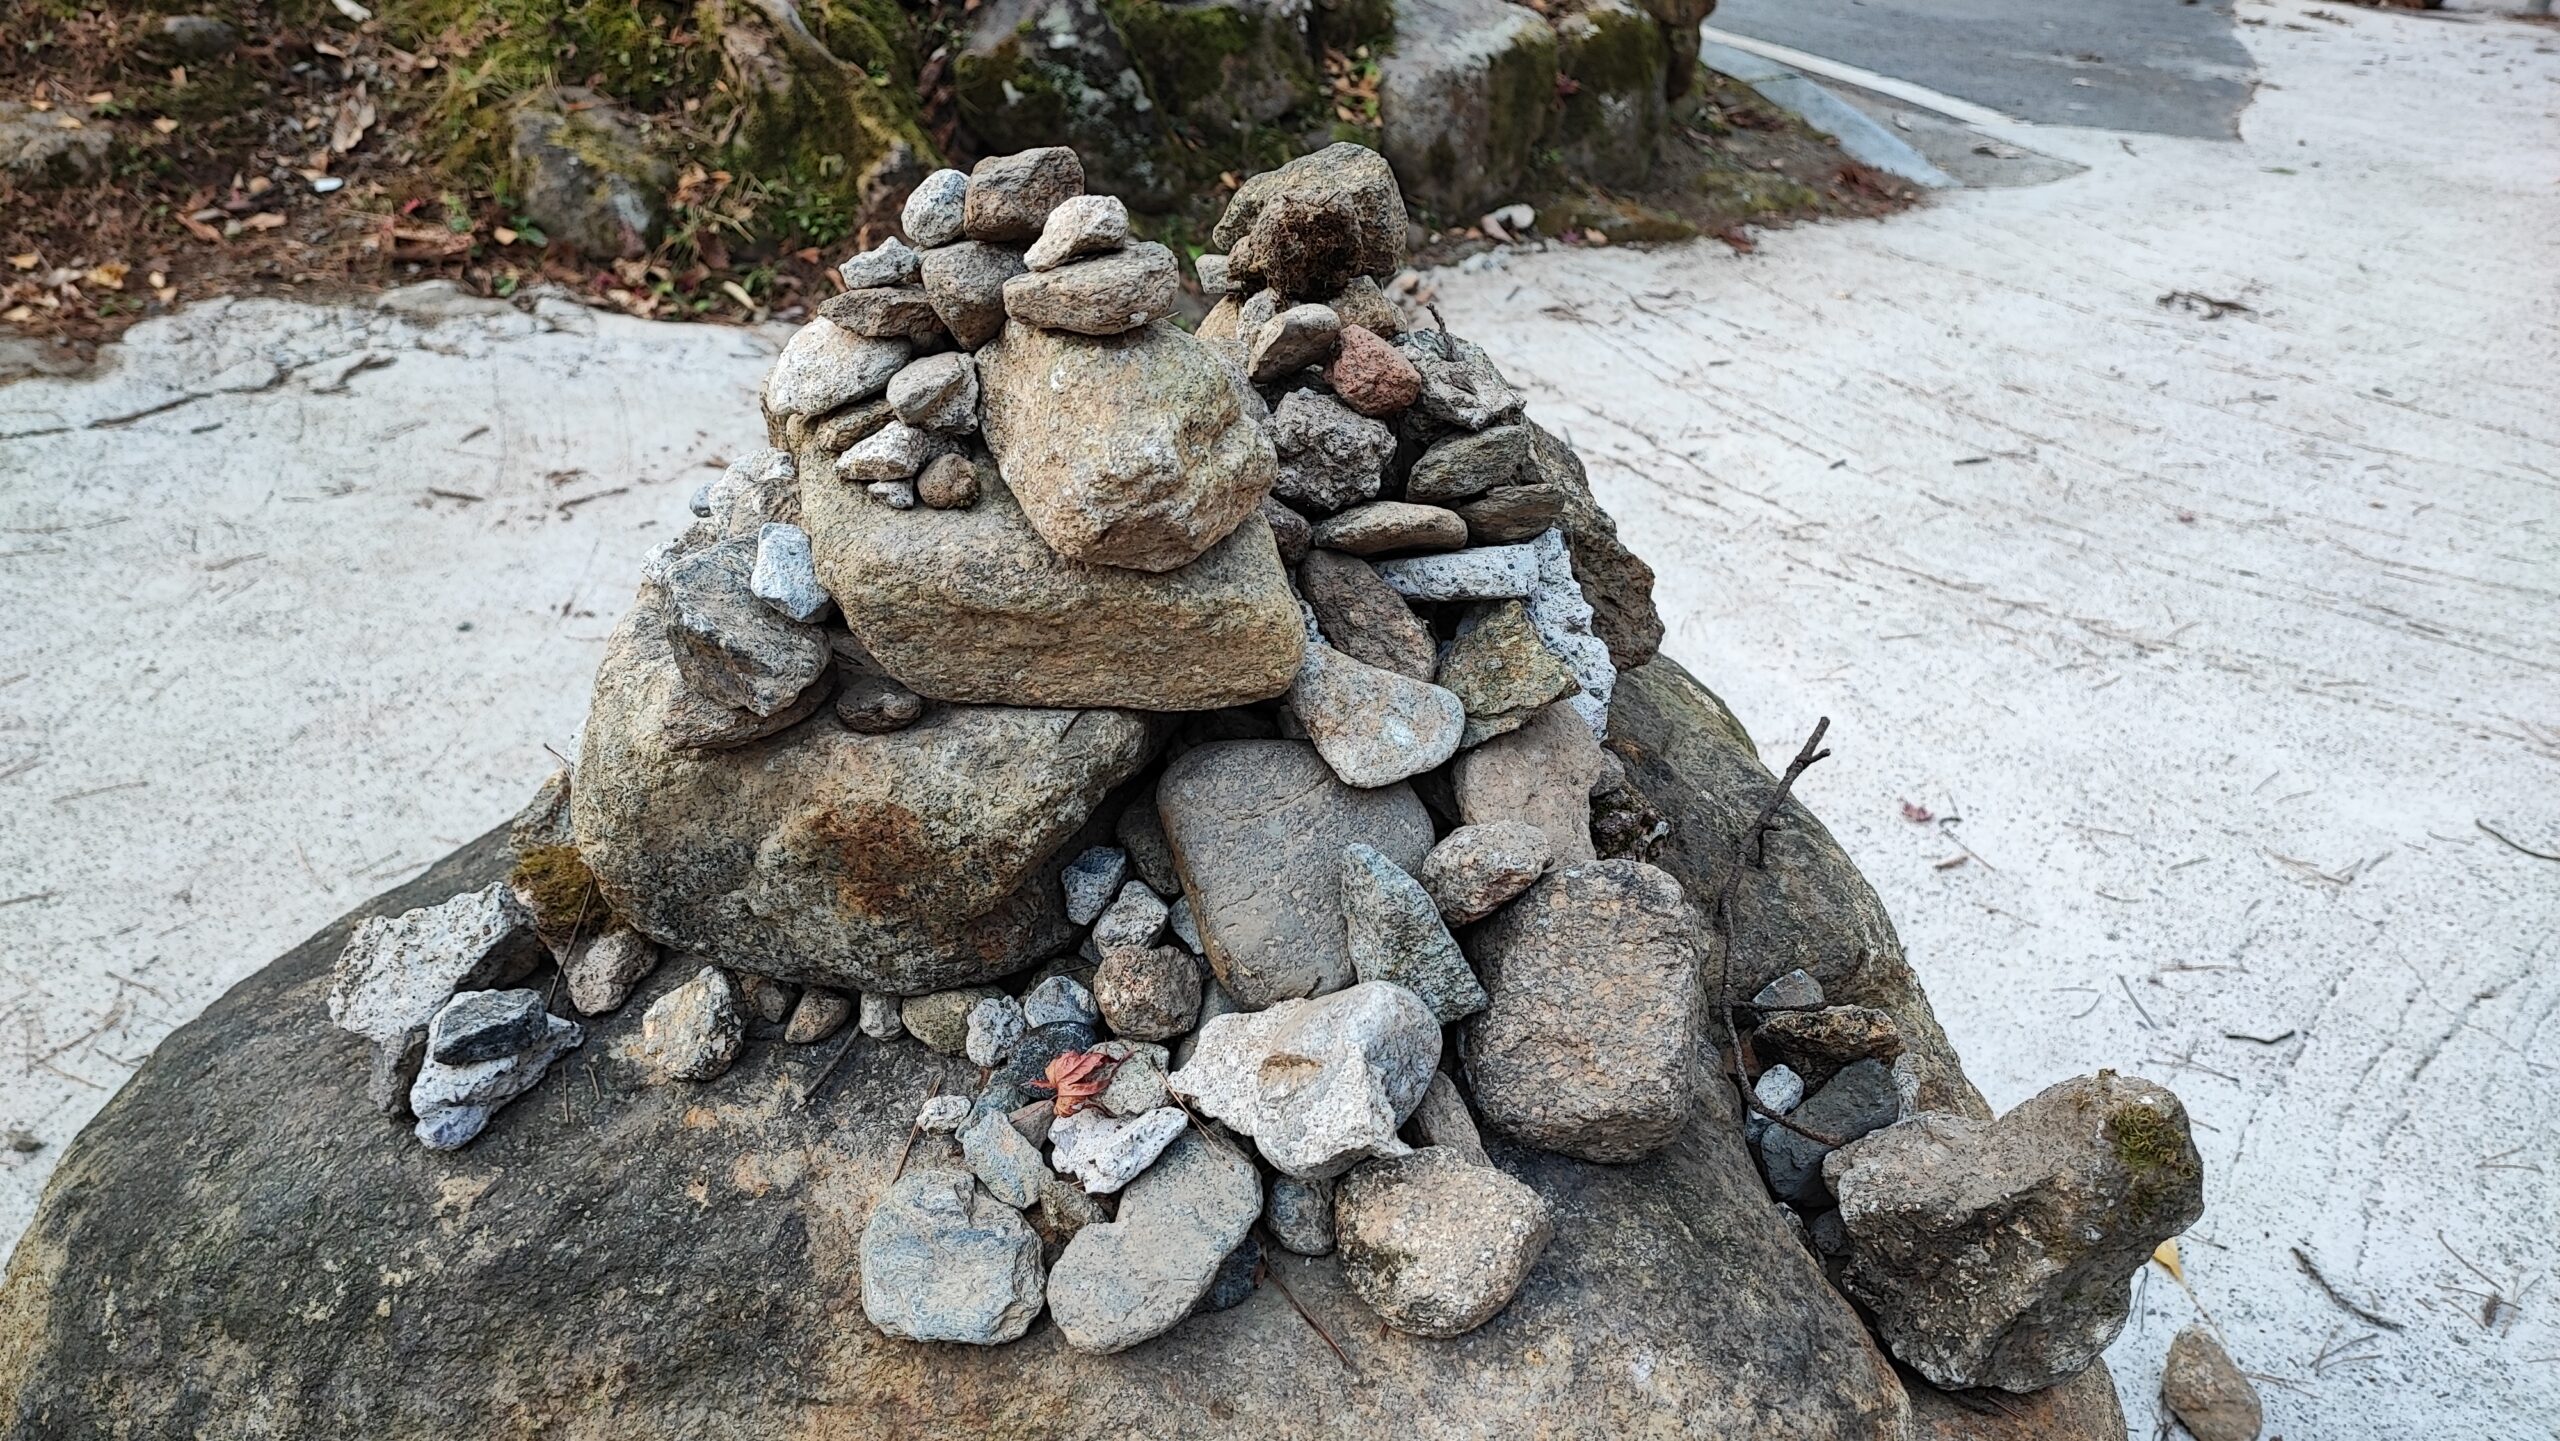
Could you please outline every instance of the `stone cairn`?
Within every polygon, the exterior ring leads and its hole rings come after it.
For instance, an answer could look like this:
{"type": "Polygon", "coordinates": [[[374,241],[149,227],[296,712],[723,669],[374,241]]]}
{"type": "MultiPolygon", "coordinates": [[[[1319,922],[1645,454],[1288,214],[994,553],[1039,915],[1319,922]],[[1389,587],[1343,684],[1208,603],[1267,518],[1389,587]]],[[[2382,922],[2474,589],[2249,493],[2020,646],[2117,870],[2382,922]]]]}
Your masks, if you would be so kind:
{"type": "Polygon", "coordinates": [[[889,1336],[990,1345],[1020,1338],[1044,1310],[1075,1349],[1118,1352],[1250,1292],[1266,1245],[1339,1263],[1388,1327],[1454,1337],[1497,1315],[1537,1265],[1559,1214],[1494,1161],[1479,1133],[1599,1163],[1640,1162],[1709,1115],[1714,1072],[1749,1080],[1748,1127],[1772,1191],[1896,1354],[1940,1385],[2037,1389],[2078,1373],[2122,1326],[2129,1274],[2200,1211],[2199,1167],[2174,1095],[2109,1073],[2061,1085],[1998,1120],[1924,1113],[1891,1016],[1835,1004],[1800,970],[1751,998],[1727,1054],[1702,902],[1644,859],[1663,831],[1604,742],[1617,663],[1640,664],[1659,635],[1644,566],[1620,549],[1576,462],[1475,345],[1408,322],[1378,285],[1400,267],[1406,214],[1386,161],[1340,144],[1244,183],[1196,269],[1217,303],[1195,335],[1171,325],[1179,268],[1055,147],[925,179],[893,239],[842,264],[846,288],[789,341],[763,390],[769,440],[694,497],[695,523],[653,553],[601,670],[578,755],[516,824],[513,880],[358,929],[339,963],[330,1016],[375,1043],[374,1099],[433,1150],[463,1146],[585,1034],[519,982],[549,958],[576,1012],[614,1011],[670,950],[691,976],[653,1001],[628,1045],[667,1084],[717,1080],[758,1025],[784,1041],[922,1045],[975,1063],[975,1090],[923,1098],[906,1158],[861,1233],[862,1307],[889,1336]]]}

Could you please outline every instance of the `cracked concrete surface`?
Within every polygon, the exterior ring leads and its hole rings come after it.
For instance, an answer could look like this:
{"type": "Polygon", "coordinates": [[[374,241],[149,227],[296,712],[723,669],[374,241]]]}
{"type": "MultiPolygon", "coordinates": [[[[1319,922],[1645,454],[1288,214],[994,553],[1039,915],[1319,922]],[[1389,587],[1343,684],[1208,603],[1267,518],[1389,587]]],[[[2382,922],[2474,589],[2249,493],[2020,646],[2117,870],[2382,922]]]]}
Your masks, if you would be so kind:
{"type": "MultiPolygon", "coordinates": [[[[1889,221],[1773,232],[1749,258],[1714,247],[1540,254],[1440,283],[1439,302],[1581,447],[1632,543],[1661,568],[1671,649],[1725,695],[1778,759],[1825,713],[1836,753],[1800,785],[1882,891],[1972,1075],[2004,1107],[2065,1076],[2111,1065],[2175,1085],[2200,1123],[2210,1209],[2183,1249],[2193,1301],[2155,1267],[2113,1360],[2139,1437],[2169,1336],[2203,1309],[2265,1391],[2271,1437],[2535,1436],[2559,1413],[2560,870],[2482,832],[2560,853],[2560,330],[2548,301],[2560,266],[2560,33],[2518,24],[2244,2],[2239,33],[2267,78],[2235,144],[2039,129],[2022,140],[2088,169],[2051,185],[1967,192],[1889,221]],[[2248,305],[2215,321],[2157,301],[2179,290],[2248,305]]],[[[426,293],[379,306],[211,304],[136,329],[105,373],[0,388],[0,990],[0,1126],[32,1128],[46,1149],[0,1157],[0,1237],[22,1226],[58,1147],[168,1028],[333,915],[509,813],[549,770],[642,553],[674,525],[706,462],[757,442],[753,397],[773,336],[458,304],[426,293]]]]}

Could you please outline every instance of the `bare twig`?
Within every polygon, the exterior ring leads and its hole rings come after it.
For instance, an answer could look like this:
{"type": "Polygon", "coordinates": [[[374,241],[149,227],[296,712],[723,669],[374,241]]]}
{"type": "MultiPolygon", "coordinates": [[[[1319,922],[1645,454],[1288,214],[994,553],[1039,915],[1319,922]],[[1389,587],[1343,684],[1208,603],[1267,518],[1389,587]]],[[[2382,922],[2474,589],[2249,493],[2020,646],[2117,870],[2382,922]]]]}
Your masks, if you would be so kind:
{"type": "MultiPolygon", "coordinates": [[[[900,1177],[911,1152],[914,1140],[921,1130],[921,1114],[911,1120],[910,1130],[896,1160],[890,1179],[892,1184],[900,1177]]],[[[930,1101],[942,1093],[943,1077],[937,1073],[924,1101],[930,1101]]],[[[923,1105],[919,1102],[919,1113],[923,1105]]]]}
{"type": "Polygon", "coordinates": [[[2560,855],[2536,850],[2521,844],[2490,826],[2484,821],[2475,818],[2475,827],[2519,853],[2536,858],[2560,863],[2560,855]]]}
{"type": "Polygon", "coordinates": [[[804,1090],[801,1104],[806,1108],[813,1103],[818,1093],[861,1036],[860,1026],[849,1021],[847,1025],[848,1035],[844,1043],[804,1090]]]}
{"type": "Polygon", "coordinates": [[[2299,1247],[2291,1247],[2290,1252],[2298,1269],[2309,1278],[2328,1300],[2358,1320],[2394,1333],[2403,1331],[2403,1326],[2347,1298],[2325,1276],[2310,1257],[2299,1247]]]}
{"type": "Polygon", "coordinates": [[[1297,1300],[1266,1255],[1262,1265],[1263,1274],[1271,1280],[1292,1308],[1326,1345],[1346,1371],[1356,1371],[1346,1354],[1322,1324],[1297,1300]]]}
{"type": "Polygon", "coordinates": [[[1790,1131],[1834,1148],[1842,1142],[1810,1131],[1785,1119],[1760,1103],[1744,1070],[1742,1047],[1731,1004],[1731,973],[1735,936],[1730,908],[1745,866],[1757,869],[1766,863],[1763,838],[1802,772],[1832,752],[1819,746],[1828,728],[1828,717],[1821,717],[1749,824],[1736,837],[1734,855],[1709,914],[1710,924],[1721,940],[1715,1004],[1722,1018],[1730,1053],[1731,1075],[1751,1109],[1790,1131]]]}

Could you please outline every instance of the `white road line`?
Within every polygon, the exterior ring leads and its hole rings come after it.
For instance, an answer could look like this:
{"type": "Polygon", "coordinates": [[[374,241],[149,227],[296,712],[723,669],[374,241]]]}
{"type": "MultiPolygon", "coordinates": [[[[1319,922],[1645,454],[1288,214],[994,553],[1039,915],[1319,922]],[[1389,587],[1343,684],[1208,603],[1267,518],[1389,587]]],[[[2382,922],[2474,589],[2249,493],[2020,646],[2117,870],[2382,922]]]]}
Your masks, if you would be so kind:
{"type": "Polygon", "coordinates": [[[1755,54],[1813,75],[1893,98],[1971,125],[1990,127],[2021,127],[2028,123],[2002,113],[1910,82],[1802,51],[1704,25],[1700,26],[1703,38],[1755,54]]]}

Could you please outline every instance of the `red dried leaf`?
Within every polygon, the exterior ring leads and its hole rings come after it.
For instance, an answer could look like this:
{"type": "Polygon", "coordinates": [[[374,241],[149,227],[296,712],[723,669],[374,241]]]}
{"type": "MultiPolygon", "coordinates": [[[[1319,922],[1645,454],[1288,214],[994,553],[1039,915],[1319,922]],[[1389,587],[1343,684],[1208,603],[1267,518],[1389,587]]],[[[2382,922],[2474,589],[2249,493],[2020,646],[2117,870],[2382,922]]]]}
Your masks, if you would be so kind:
{"type": "Polygon", "coordinates": [[[1051,1092],[1055,1099],[1055,1114],[1061,1118],[1073,1115],[1085,1105],[1095,1100],[1107,1086],[1110,1076],[1103,1068],[1111,1063],[1111,1059],[1096,1052],[1068,1051],[1053,1058],[1041,1079],[1027,1083],[1027,1089],[1051,1092]]]}

